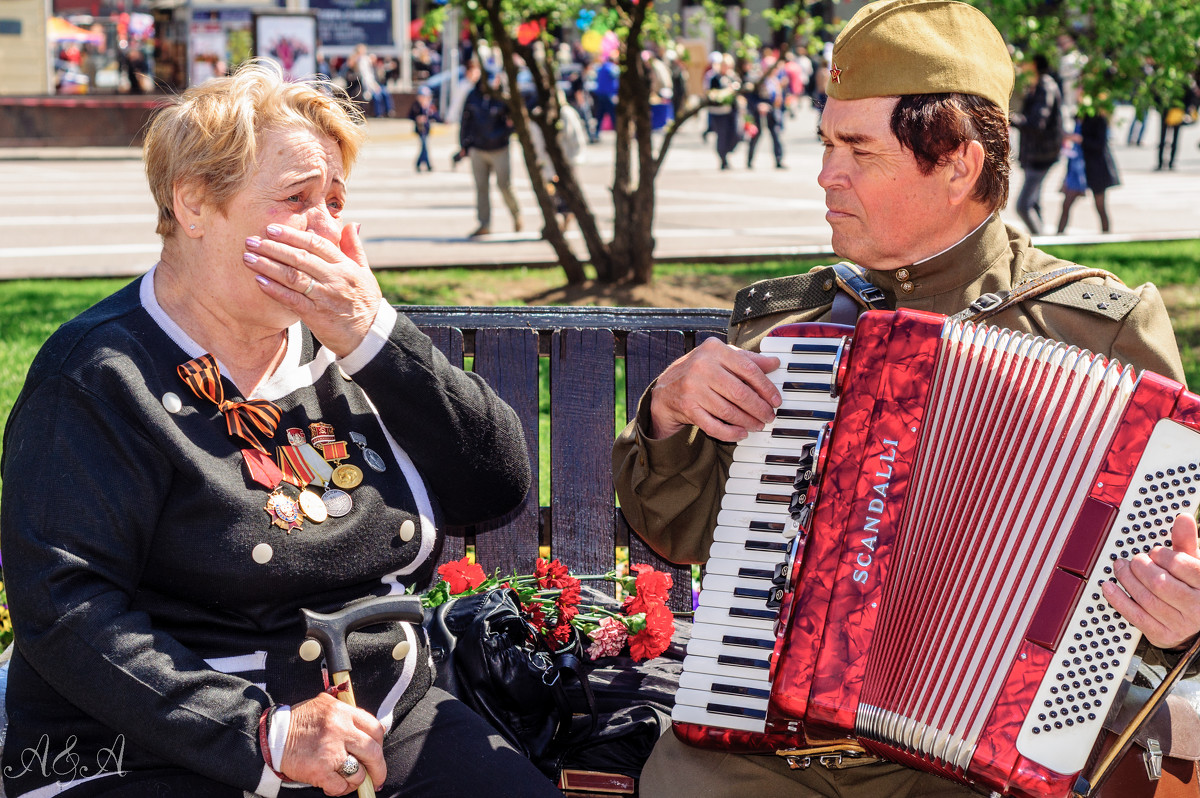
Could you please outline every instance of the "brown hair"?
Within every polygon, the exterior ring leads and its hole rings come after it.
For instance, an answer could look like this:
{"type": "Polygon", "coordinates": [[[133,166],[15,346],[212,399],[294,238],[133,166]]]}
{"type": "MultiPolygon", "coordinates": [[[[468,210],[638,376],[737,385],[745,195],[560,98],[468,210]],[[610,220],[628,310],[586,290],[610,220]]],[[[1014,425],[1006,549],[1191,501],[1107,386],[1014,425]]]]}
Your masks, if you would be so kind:
{"type": "Polygon", "coordinates": [[[158,211],[157,233],[166,238],[179,226],[173,210],[175,185],[194,182],[204,187],[206,201],[223,211],[234,195],[245,186],[258,160],[260,135],[267,130],[302,127],[333,139],[339,146],[347,176],[365,137],[361,113],[333,85],[323,81],[287,82],[276,64],[270,61],[250,61],[231,76],[211,79],[189,89],[156,115],[148,128],[143,147],[146,173],[158,211]]]}
{"type": "Polygon", "coordinates": [[[983,168],[972,196],[995,212],[1006,205],[1009,191],[1010,153],[1009,127],[1007,114],[992,102],[979,96],[957,93],[902,95],[892,113],[891,128],[901,145],[912,152],[922,173],[928,174],[946,162],[966,141],[980,141],[985,154],[983,168]]]}

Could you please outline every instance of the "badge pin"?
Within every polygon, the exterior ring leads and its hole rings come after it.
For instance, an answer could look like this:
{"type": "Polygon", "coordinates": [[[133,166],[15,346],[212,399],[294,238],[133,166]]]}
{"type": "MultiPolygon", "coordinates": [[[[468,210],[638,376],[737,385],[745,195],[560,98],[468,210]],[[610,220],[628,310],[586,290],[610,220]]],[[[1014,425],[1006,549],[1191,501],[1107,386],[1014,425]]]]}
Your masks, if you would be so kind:
{"type": "Polygon", "coordinates": [[[351,432],[350,436],[353,442],[361,448],[368,466],[377,472],[384,472],[386,469],[386,464],[382,457],[376,452],[368,447],[366,438],[362,435],[356,432],[351,432]]]}
{"type": "Polygon", "coordinates": [[[295,446],[300,446],[307,442],[307,440],[303,430],[299,428],[290,428],[286,430],[287,439],[290,445],[295,446]]]}
{"type": "Polygon", "coordinates": [[[273,519],[272,524],[278,526],[289,534],[294,529],[302,529],[301,510],[299,503],[284,493],[274,492],[268,497],[267,504],[263,509],[271,515],[273,519]]]}
{"type": "Polygon", "coordinates": [[[309,424],[311,442],[314,447],[320,447],[326,444],[334,443],[335,439],[334,429],[332,425],[321,422],[317,422],[309,424]]]}

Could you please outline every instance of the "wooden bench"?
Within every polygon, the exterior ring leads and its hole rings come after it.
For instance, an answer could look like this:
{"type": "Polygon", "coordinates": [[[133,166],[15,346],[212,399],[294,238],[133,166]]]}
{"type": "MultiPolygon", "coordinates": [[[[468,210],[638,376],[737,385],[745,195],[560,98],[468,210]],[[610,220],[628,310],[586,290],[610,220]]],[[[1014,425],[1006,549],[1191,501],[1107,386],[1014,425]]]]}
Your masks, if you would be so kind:
{"type": "Polygon", "coordinates": [[[692,610],[690,568],[673,566],[657,556],[631,532],[616,504],[611,477],[611,449],[616,431],[628,418],[616,419],[616,377],[619,363],[624,362],[626,412],[632,415],[645,388],[668,364],[707,337],[724,338],[729,312],[721,309],[672,309],[569,307],[440,307],[402,306],[398,309],[423,329],[454,365],[462,366],[466,357],[474,358],[471,370],[482,375],[522,420],[534,474],[533,488],[524,505],[508,518],[483,528],[452,529],[441,560],[459,559],[473,543],[477,560],[488,570],[528,572],[543,545],[576,573],[602,573],[615,567],[617,546],[629,546],[630,563],[648,563],[674,574],[671,604],[673,610],[692,610]],[[545,507],[538,501],[540,422],[540,369],[549,369],[550,497],[545,507]]]}

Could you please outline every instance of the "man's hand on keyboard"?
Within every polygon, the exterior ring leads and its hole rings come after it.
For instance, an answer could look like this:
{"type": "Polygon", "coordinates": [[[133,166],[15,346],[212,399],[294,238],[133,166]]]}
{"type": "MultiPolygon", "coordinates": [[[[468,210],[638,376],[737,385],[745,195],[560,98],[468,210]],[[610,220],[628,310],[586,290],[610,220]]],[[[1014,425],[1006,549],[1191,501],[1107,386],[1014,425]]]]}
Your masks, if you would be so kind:
{"type": "Polygon", "coordinates": [[[668,437],[686,426],[695,425],[713,438],[730,442],[741,440],[751,431],[760,430],[774,419],[774,408],[781,404],[779,392],[765,375],[779,367],[779,358],[747,351],[723,343],[715,339],[708,339],[672,364],[659,376],[651,395],[652,438],[668,437]]]}

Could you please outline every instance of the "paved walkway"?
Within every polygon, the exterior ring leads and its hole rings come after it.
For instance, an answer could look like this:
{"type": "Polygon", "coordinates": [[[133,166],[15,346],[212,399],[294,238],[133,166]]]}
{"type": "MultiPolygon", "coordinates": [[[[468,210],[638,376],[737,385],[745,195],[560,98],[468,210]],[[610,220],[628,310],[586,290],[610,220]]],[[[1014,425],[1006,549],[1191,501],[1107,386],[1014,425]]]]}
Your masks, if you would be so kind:
{"type": "MultiPolygon", "coordinates": [[[[8,206],[0,221],[0,278],[139,274],[155,262],[159,249],[154,216],[138,149],[0,149],[0,184],[7,188],[8,206]]],[[[828,252],[829,236],[822,193],[815,181],[822,150],[815,136],[816,114],[805,106],[785,128],[786,170],[775,170],[768,136],[761,140],[754,170],[746,169],[744,142],[731,158],[732,170],[718,171],[712,145],[701,141],[702,121],[694,120],[677,136],[657,185],[656,256],[666,259],[732,259],[828,252]]],[[[468,164],[450,170],[456,130],[441,127],[430,140],[435,172],[415,173],[416,141],[406,120],[370,120],[368,143],[352,176],[348,217],[361,222],[372,266],[380,268],[514,264],[543,265],[553,262],[553,250],[539,237],[542,224],[524,168],[514,168],[525,233],[513,233],[507,211],[493,189],[493,234],[473,241],[466,235],[475,228],[474,187],[468,164]]],[[[1154,171],[1158,124],[1153,116],[1144,148],[1125,146],[1125,108],[1114,127],[1114,150],[1124,184],[1108,193],[1114,232],[1108,239],[1200,237],[1200,126],[1184,127],[1175,171],[1154,171]]],[[[603,143],[588,147],[580,171],[602,229],[611,230],[612,133],[605,133],[603,143]]],[[[1098,221],[1090,202],[1079,202],[1073,210],[1068,239],[1091,240],[1099,237],[1098,221]]],[[[1063,166],[1059,164],[1046,181],[1042,200],[1050,226],[1057,222],[1063,166]]],[[[587,254],[575,230],[568,237],[581,255],[587,254]]],[[[1021,186],[1020,169],[1014,169],[1013,198],[1021,186]]],[[[1016,224],[1015,212],[1006,209],[1004,216],[1016,224]]]]}

